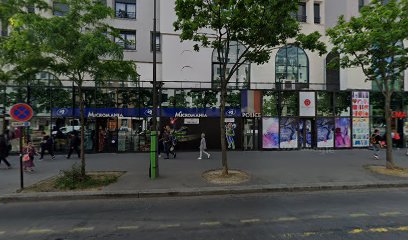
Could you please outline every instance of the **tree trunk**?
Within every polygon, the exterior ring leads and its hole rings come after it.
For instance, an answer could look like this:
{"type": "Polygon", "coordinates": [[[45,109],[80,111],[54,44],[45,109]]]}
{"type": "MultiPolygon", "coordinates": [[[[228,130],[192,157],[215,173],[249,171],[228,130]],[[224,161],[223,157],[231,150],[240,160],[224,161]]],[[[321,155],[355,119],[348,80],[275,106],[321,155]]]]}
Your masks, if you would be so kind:
{"type": "Polygon", "coordinates": [[[391,127],[391,109],[390,107],[391,97],[389,93],[387,93],[385,99],[385,108],[386,128],[386,168],[389,169],[394,169],[395,167],[394,161],[393,160],[392,148],[391,127]]]}
{"type": "Polygon", "coordinates": [[[226,95],[226,90],[223,85],[222,87],[221,85],[221,97],[220,116],[220,120],[221,140],[222,160],[223,171],[222,174],[224,175],[228,175],[228,167],[227,158],[226,139],[225,119],[225,115],[226,95]]]}
{"type": "Polygon", "coordinates": [[[79,89],[80,103],[80,123],[81,127],[80,130],[81,134],[80,141],[80,149],[81,167],[81,173],[82,177],[85,177],[86,175],[86,166],[84,150],[84,129],[85,125],[84,108],[84,104],[81,86],[79,86],[78,89],[79,89]]]}

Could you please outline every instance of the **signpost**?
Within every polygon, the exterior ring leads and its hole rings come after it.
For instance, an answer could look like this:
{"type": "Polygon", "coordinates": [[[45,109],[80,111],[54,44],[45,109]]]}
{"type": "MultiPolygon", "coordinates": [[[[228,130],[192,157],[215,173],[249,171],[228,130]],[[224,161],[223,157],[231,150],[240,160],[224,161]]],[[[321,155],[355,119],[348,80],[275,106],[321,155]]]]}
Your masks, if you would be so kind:
{"type": "Polygon", "coordinates": [[[33,115],[33,111],[31,107],[27,104],[23,103],[19,103],[14,105],[13,105],[10,110],[10,115],[13,120],[18,121],[12,123],[12,126],[17,127],[19,127],[20,131],[20,182],[20,186],[21,190],[24,189],[24,184],[23,165],[23,159],[22,161],[23,155],[23,128],[26,127],[30,126],[30,122],[26,122],[31,119],[33,115]]]}

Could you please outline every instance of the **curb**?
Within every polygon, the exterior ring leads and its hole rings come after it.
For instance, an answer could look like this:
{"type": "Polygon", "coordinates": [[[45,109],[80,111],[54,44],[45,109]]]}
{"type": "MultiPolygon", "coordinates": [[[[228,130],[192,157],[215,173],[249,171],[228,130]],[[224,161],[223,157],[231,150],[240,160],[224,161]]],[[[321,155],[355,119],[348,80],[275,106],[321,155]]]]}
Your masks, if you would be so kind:
{"type": "Polygon", "coordinates": [[[213,187],[195,188],[173,189],[142,190],[128,191],[91,192],[75,192],[33,193],[29,193],[11,194],[0,196],[0,203],[21,202],[44,201],[59,201],[82,200],[108,199],[127,198],[138,198],[136,199],[148,198],[181,197],[211,196],[248,194],[289,192],[310,192],[327,191],[350,190],[378,189],[397,188],[408,188],[408,182],[402,182],[380,183],[354,184],[345,184],[309,185],[268,185],[246,186],[213,187]]]}

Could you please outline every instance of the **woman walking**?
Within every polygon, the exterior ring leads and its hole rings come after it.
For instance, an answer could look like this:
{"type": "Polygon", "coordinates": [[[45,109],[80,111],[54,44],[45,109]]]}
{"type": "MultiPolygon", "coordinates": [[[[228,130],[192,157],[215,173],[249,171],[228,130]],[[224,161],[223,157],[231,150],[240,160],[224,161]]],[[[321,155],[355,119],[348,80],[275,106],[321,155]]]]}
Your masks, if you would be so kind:
{"type": "Polygon", "coordinates": [[[0,165],[2,160],[6,165],[7,167],[7,169],[11,169],[11,165],[6,158],[7,158],[9,151],[8,146],[6,142],[6,140],[4,136],[0,136],[0,165]]]}
{"type": "Polygon", "coordinates": [[[34,163],[34,156],[37,155],[37,152],[35,148],[30,141],[28,141],[26,146],[23,149],[23,167],[24,171],[28,172],[32,172],[34,171],[33,167],[35,166],[34,163]]]}
{"type": "Polygon", "coordinates": [[[209,153],[205,151],[207,149],[205,135],[203,132],[201,135],[200,147],[199,145],[200,153],[200,155],[198,159],[200,160],[202,159],[202,155],[204,152],[207,156],[207,158],[210,158],[210,154],[209,153]]]}

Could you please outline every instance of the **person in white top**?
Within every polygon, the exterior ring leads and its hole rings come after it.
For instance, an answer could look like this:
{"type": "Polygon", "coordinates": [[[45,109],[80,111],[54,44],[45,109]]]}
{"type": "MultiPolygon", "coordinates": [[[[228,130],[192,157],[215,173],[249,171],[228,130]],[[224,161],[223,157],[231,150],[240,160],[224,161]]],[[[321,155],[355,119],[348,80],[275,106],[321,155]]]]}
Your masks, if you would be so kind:
{"type": "Polygon", "coordinates": [[[202,159],[202,155],[204,152],[207,156],[207,158],[210,158],[210,154],[209,153],[205,151],[207,149],[206,144],[205,134],[203,132],[201,135],[200,147],[199,145],[200,153],[200,155],[198,159],[202,159]]]}

